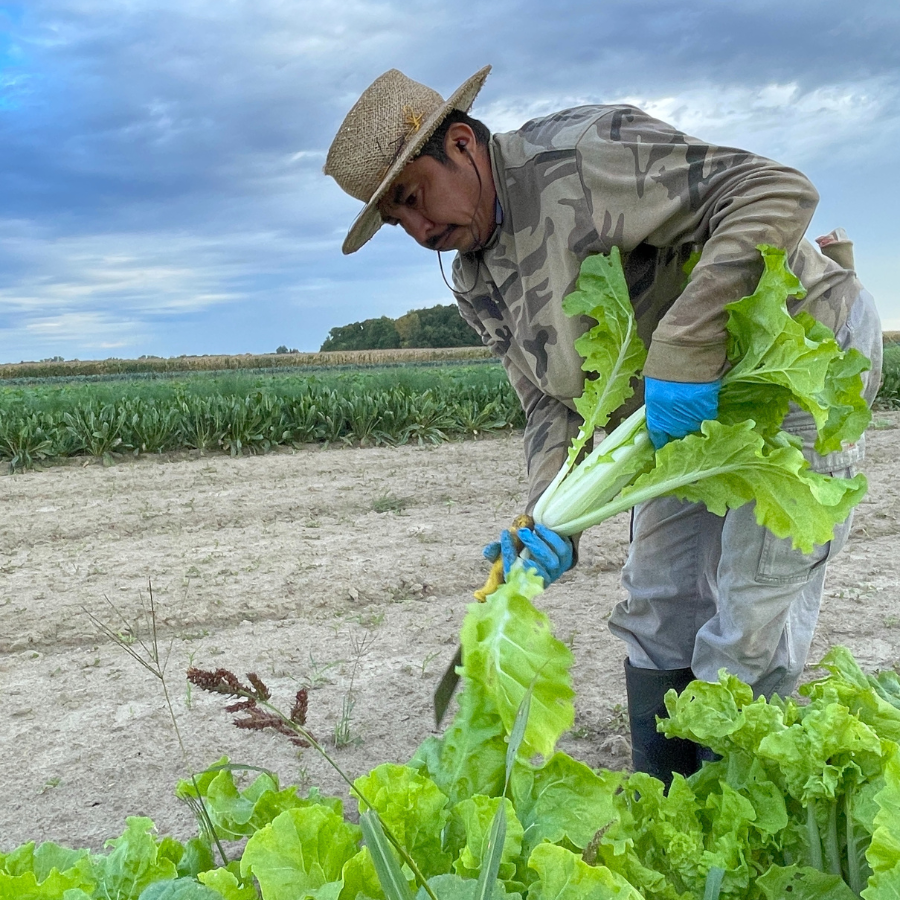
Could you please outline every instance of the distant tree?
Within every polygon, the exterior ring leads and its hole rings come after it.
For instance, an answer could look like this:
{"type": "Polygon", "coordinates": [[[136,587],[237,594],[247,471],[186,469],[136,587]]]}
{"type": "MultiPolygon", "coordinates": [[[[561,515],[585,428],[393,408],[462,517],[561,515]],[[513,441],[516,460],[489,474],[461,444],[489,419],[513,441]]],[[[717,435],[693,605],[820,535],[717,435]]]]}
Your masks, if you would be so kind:
{"type": "Polygon", "coordinates": [[[322,352],[375,349],[396,349],[401,347],[400,337],[394,322],[391,318],[383,316],[376,319],[369,319],[344,326],[339,326],[331,329],[321,348],[322,352]]]}
{"type": "Polygon", "coordinates": [[[411,311],[397,320],[396,325],[403,347],[430,348],[480,346],[482,342],[479,336],[461,317],[458,308],[455,304],[430,307],[411,311]]]}
{"type": "Polygon", "coordinates": [[[321,348],[322,351],[410,348],[434,348],[480,346],[482,341],[461,317],[455,303],[413,310],[395,320],[384,317],[332,328],[321,348]]]}
{"type": "Polygon", "coordinates": [[[294,348],[289,348],[285,345],[281,345],[276,349],[275,353],[279,355],[286,354],[295,354],[300,352],[294,348]]]}

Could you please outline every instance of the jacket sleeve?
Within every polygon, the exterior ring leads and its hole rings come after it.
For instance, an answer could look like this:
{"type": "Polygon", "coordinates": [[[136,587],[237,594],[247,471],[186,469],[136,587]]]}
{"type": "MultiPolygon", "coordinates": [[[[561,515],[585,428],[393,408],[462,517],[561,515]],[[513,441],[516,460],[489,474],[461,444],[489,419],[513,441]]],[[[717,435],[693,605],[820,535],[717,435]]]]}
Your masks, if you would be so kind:
{"type": "Polygon", "coordinates": [[[581,427],[581,417],[559,401],[542,392],[526,377],[507,356],[503,361],[509,379],[518,396],[526,416],[524,447],[529,488],[525,511],[530,514],[543,492],[556,476],[566,459],[569,447],[581,427]]]}
{"type": "MultiPolygon", "coordinates": [[[[477,278],[473,290],[455,293],[460,313],[466,322],[481,336],[482,340],[502,362],[511,385],[515,391],[526,417],[524,447],[528,485],[528,495],[524,512],[531,513],[538,499],[562,466],[572,439],[577,434],[581,424],[581,417],[572,409],[540,389],[513,360],[502,324],[502,313],[496,313],[500,318],[494,319],[484,313],[482,318],[476,310],[491,309],[491,303],[478,302],[478,298],[490,294],[490,286],[485,283],[483,278],[477,278]]],[[[470,274],[459,276],[457,283],[472,284],[474,279],[470,274]]]]}
{"type": "Polygon", "coordinates": [[[597,119],[578,142],[580,171],[601,243],[630,251],[643,242],[659,248],[694,244],[702,247],[701,255],[681,293],[661,317],[652,336],[644,374],[671,381],[696,382],[715,380],[725,369],[725,304],[753,292],[763,268],[757,245],[770,244],[794,254],[803,238],[819,198],[814,188],[802,173],[746,151],[707,144],[630,107],[621,107],[597,119]]]}

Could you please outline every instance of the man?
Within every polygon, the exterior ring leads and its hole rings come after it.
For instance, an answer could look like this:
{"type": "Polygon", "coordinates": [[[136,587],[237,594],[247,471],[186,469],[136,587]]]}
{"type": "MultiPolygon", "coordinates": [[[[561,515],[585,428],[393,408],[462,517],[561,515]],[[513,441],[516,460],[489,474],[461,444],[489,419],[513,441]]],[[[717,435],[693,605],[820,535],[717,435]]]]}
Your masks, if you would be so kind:
{"type": "MultiPolygon", "coordinates": [[[[620,249],[641,338],[648,347],[643,396],[636,396],[620,416],[645,401],[649,433],[656,448],[716,417],[719,382],[726,367],[724,304],[753,292],[762,270],[757,244],[780,246],[809,293],[794,308],[806,310],[835,331],[841,346],[855,346],[873,362],[865,378],[866,399],[872,403],[880,381],[881,329],[872,299],[857,280],[846,243],[838,233],[824,239],[844,265],[825,256],[803,238],[819,197],[803,174],[748,152],[708,145],[628,105],[568,109],[497,136],[466,114],[490,71],[486,66],[446,99],[394,69],[377,79],[349,112],[330,149],[324,171],[365,205],[344,241],[344,253],[356,252],[385,223],[400,226],[424,248],[454,252],[453,289],[462,315],[502,360],[527,414],[525,441],[530,509],[558,470],[580,422],[572,400],[583,392],[583,373],[574,342],[593,322],[568,318],[560,309],[586,255],[620,249]],[[686,280],[683,266],[699,252],[699,260],[686,280]]],[[[717,518],[700,505],[663,497],[634,509],[630,552],[622,576],[629,598],[614,608],[609,627],[627,644],[626,683],[635,767],[670,782],[673,771],[689,774],[699,767],[698,748],[686,741],[669,741],[655,731],[667,689],[682,690],[694,677],[714,681],[721,666],[752,685],[757,695],[790,694],[804,668],[821,600],[826,562],[845,542],[851,523],[840,526],[832,542],[805,556],[757,525],[749,505],[717,518]]],[[[541,526],[520,535],[548,585],[572,565],[572,543],[541,526]]],[[[808,415],[790,412],[784,428],[802,437],[812,468],[849,477],[863,458],[864,442],[824,457],[813,452],[814,427],[808,415]]],[[[507,532],[485,554],[503,553],[506,568],[516,558],[507,532]]]]}

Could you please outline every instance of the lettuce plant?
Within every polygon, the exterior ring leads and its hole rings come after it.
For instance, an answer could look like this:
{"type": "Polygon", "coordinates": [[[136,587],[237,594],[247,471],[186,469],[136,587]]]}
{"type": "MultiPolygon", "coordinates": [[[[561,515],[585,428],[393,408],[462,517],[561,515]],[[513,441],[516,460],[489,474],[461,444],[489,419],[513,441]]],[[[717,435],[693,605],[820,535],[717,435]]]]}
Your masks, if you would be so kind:
{"type": "Polygon", "coordinates": [[[564,535],[576,534],[640,502],[665,494],[704,504],[717,515],[755,500],[756,521],[805,552],[828,540],[866,491],[866,478],[839,479],[810,471],[798,439],[781,430],[781,423],[792,404],[809,413],[816,423],[815,450],[825,454],[859,440],[871,416],[862,397],[862,375],[869,363],[856,349],[842,351],[829,330],[805,313],[791,317],[787,301],[806,292],[786,264],[784,251],[761,245],[764,269],[755,293],[727,305],[728,370],[723,379],[718,420],[703,423],[700,432],[669,443],[655,453],[647,432],[643,406],[613,430],[579,462],[596,430],[605,427],[611,415],[630,395],[647,353],[638,335],[618,252],[586,258],[575,290],[562,301],[567,314],[588,316],[598,323],[575,343],[589,375],[583,395],[575,401],[584,423],[570,449],[565,464],[535,506],[534,519],[564,535]]]}

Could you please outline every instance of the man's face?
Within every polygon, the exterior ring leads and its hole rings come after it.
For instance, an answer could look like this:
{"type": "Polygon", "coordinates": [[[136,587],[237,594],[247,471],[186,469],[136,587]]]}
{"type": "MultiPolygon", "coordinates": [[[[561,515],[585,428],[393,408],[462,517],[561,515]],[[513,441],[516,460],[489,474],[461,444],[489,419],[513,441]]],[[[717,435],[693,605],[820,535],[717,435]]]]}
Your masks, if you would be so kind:
{"type": "Polygon", "coordinates": [[[487,241],[495,227],[495,194],[489,163],[484,171],[476,171],[477,161],[455,145],[451,145],[454,151],[446,164],[428,156],[422,156],[408,163],[379,204],[379,210],[386,224],[399,225],[422,246],[432,250],[469,252],[487,241]]]}

